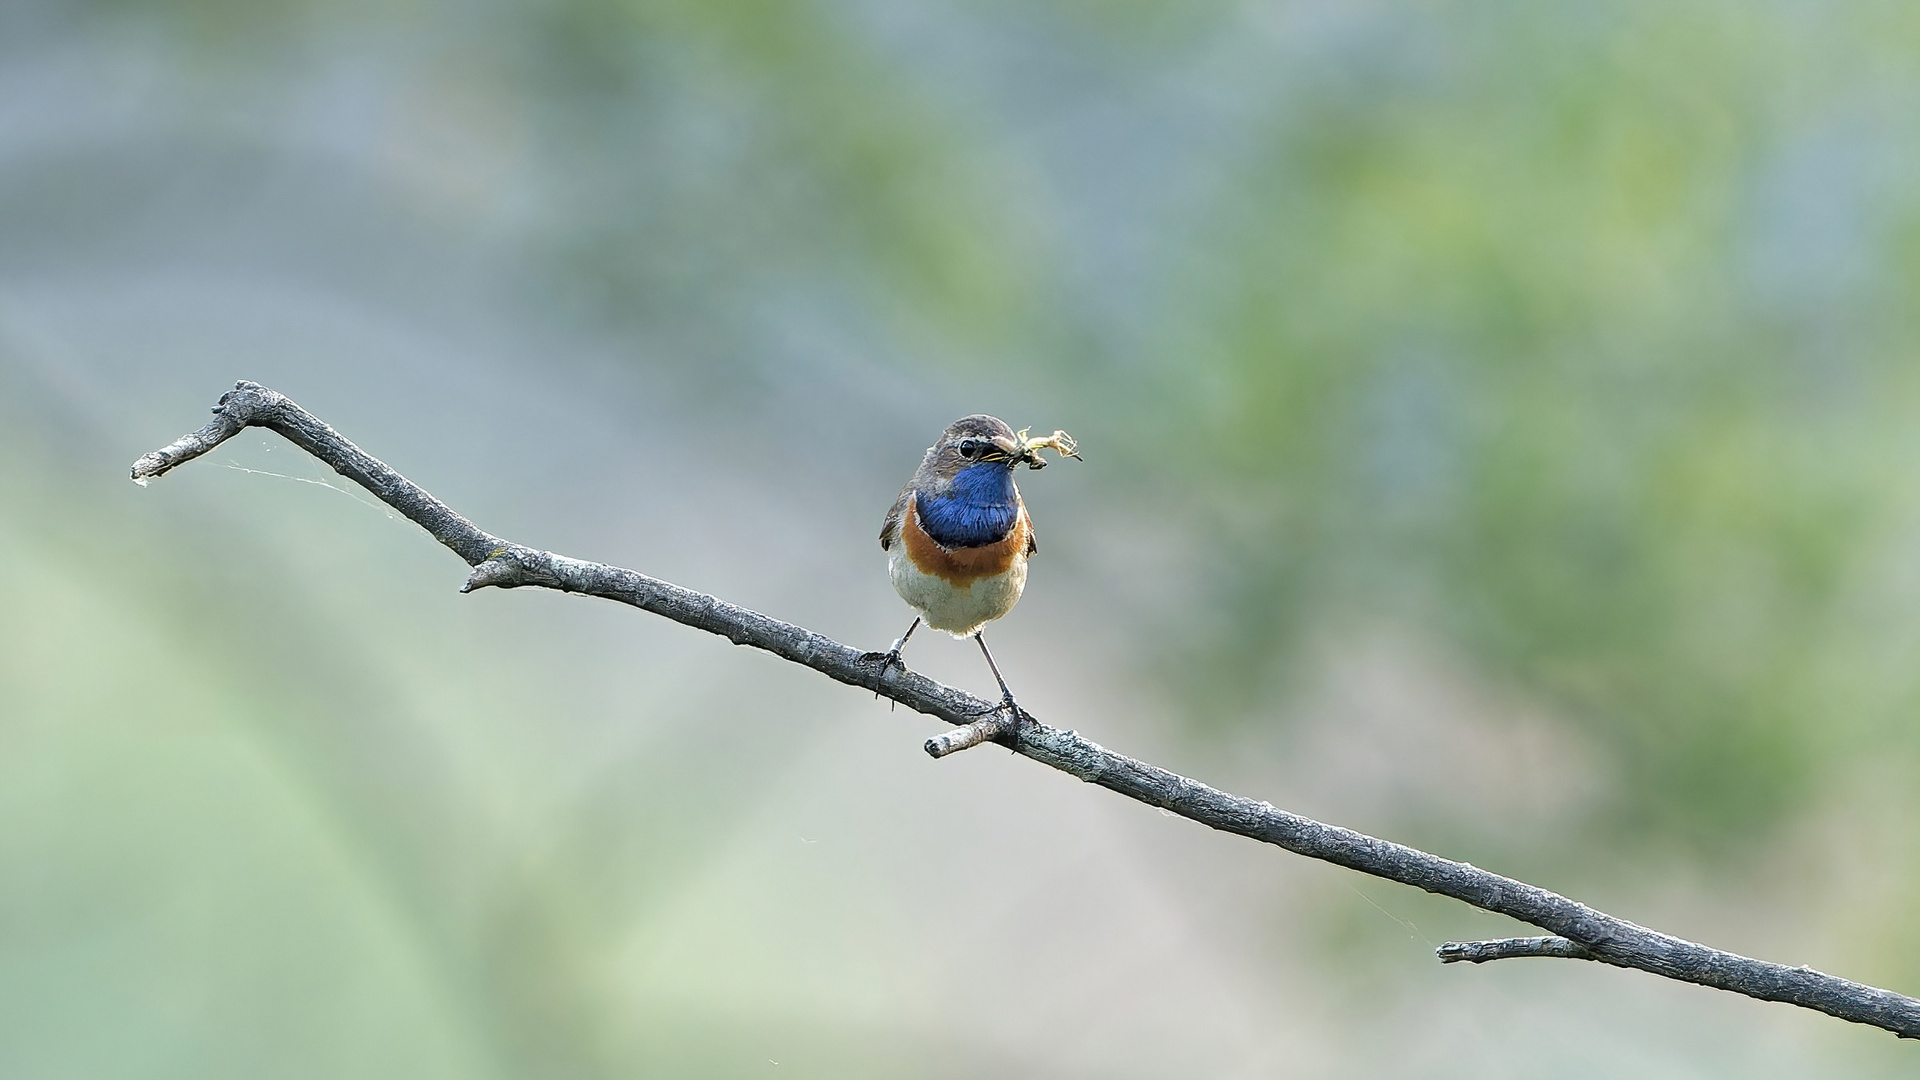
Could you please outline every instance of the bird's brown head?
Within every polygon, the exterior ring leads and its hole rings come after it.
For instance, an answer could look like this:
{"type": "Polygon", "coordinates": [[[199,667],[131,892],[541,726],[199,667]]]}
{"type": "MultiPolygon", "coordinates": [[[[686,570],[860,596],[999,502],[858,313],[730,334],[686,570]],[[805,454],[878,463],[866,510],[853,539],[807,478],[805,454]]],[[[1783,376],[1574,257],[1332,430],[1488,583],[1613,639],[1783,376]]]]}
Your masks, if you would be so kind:
{"type": "Polygon", "coordinates": [[[930,449],[928,464],[938,473],[949,477],[970,466],[987,463],[999,463],[1010,469],[1026,457],[1025,447],[1008,425],[997,418],[986,414],[975,414],[960,419],[949,425],[937,443],[930,449]]]}

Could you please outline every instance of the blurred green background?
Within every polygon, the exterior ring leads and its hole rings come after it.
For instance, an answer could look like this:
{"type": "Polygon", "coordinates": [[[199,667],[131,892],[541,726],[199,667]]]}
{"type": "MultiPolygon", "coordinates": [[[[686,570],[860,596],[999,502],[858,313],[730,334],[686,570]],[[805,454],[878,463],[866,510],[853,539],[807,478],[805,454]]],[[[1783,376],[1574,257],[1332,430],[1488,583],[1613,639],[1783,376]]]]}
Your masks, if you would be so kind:
{"type": "MultiPolygon", "coordinates": [[[[1709,944],[1920,993],[1920,231],[1920,7],[1895,3],[1255,3],[554,0],[524,4],[11,1],[0,6],[0,795],[0,1075],[12,1077],[1908,1077],[1915,1051],[1840,1021],[1595,966],[1542,962],[1441,969],[1433,944],[1517,929],[1473,910],[1207,832],[987,749],[935,764],[918,750],[932,723],[777,661],[612,605],[532,592],[458,595],[458,561],[273,436],[254,432],[143,491],[124,479],[132,459],[192,428],[235,377],[279,388],[496,534],[636,568],[877,648],[906,624],[873,538],[898,486],[944,423],[972,410],[1079,437],[1088,458],[1025,479],[1043,545],[1025,602],[994,633],[1007,677],[1042,719],[1240,792],[1497,869],[1709,944]]],[[[927,638],[908,653],[915,667],[982,692],[992,683],[968,645],[927,638]]]]}

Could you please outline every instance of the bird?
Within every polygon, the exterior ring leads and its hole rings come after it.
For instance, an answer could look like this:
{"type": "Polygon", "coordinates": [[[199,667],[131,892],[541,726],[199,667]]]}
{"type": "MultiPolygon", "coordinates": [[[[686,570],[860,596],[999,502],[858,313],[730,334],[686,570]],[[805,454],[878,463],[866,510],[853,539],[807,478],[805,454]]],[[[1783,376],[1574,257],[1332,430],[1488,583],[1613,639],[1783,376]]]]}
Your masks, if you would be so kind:
{"type": "Polygon", "coordinates": [[[994,416],[976,413],[952,422],[925,455],[887,514],[879,536],[895,591],[918,615],[887,652],[868,655],[881,663],[880,676],[900,661],[901,649],[921,624],[961,639],[972,638],[978,645],[1002,693],[1002,704],[1018,721],[1023,714],[981,634],[985,625],[1008,614],[1022,596],[1027,578],[1027,562],[1038,550],[1033,524],[1012,476],[1018,464],[1043,469],[1042,447],[1078,459],[1074,441],[1063,432],[1031,440],[994,416]]]}

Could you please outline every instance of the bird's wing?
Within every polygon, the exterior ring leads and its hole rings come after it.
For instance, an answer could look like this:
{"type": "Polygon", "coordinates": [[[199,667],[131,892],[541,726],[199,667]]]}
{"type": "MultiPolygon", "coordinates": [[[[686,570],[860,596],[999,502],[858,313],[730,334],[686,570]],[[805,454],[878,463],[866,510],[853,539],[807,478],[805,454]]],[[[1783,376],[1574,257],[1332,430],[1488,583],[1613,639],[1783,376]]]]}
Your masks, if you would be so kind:
{"type": "Polygon", "coordinates": [[[885,518],[879,537],[880,544],[883,550],[888,550],[896,537],[914,489],[911,483],[903,489],[885,518]]]}
{"type": "Polygon", "coordinates": [[[1037,553],[1037,543],[1035,530],[1031,518],[1027,513],[1023,504],[1021,508],[1021,516],[1025,520],[1027,536],[1025,555],[1030,556],[1037,553]]]}

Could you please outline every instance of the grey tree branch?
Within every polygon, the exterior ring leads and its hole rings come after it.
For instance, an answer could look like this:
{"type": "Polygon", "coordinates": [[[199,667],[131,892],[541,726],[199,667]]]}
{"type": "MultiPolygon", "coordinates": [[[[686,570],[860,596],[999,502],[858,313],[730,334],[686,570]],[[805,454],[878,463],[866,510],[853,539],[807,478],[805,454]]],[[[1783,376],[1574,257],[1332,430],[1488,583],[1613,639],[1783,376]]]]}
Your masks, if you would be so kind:
{"type": "Polygon", "coordinates": [[[1449,897],[1548,931],[1553,937],[1445,944],[1436,951],[1443,962],[1541,956],[1590,959],[1771,1001],[1784,1002],[1920,1039],[1920,1000],[1816,971],[1747,958],[1638,926],[1547,890],[1412,848],[1293,814],[1110,751],[1076,734],[1031,721],[1016,728],[993,704],[932,680],[806,629],[631,570],[575,559],[501,540],[480,529],[282,395],[256,383],[241,382],[221,399],[208,426],[136,461],[132,478],[142,483],[202,454],[251,425],[275,430],[417,523],[474,568],[463,588],[539,586],[619,601],[762,650],[953,724],[958,729],[929,740],[926,749],[936,757],[990,740],[1009,745],[1020,754],[1085,781],[1206,825],[1371,875],[1449,897]]]}
{"type": "Polygon", "coordinates": [[[1481,963],[1492,960],[1522,957],[1548,957],[1591,960],[1602,959],[1581,945],[1562,937],[1547,936],[1514,938],[1469,942],[1447,942],[1435,951],[1442,963],[1466,962],[1481,963]]]}
{"type": "Polygon", "coordinates": [[[1008,743],[1017,738],[1018,719],[1010,713],[996,708],[990,715],[928,739],[924,745],[925,752],[936,759],[992,741],[1008,743]]]}

